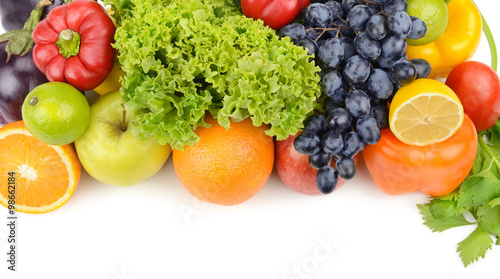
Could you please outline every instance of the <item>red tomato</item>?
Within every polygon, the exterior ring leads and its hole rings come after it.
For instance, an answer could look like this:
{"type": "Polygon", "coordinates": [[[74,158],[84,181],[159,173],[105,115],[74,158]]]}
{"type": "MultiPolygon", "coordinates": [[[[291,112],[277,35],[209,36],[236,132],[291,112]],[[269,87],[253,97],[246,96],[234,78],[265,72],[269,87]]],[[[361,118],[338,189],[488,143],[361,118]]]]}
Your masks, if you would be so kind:
{"type": "Polygon", "coordinates": [[[477,131],[483,131],[489,129],[496,123],[500,116],[500,82],[497,73],[489,66],[483,63],[475,61],[468,61],[460,64],[452,70],[447,78],[446,83],[457,95],[461,101],[463,105],[465,113],[470,117],[476,127],[477,131]]]}
{"type": "Polygon", "coordinates": [[[279,29],[288,24],[302,11],[302,9],[309,5],[310,0],[241,0],[241,5],[243,13],[248,17],[263,20],[264,24],[276,30],[279,29]]]}
{"type": "Polygon", "coordinates": [[[467,176],[473,165],[478,145],[477,133],[473,123],[466,114],[461,128],[450,138],[442,142],[420,147],[408,145],[398,140],[389,129],[383,129],[379,143],[367,146],[363,151],[365,163],[376,185],[387,194],[398,195],[413,192],[419,190],[430,196],[443,196],[455,190],[467,176]]]}

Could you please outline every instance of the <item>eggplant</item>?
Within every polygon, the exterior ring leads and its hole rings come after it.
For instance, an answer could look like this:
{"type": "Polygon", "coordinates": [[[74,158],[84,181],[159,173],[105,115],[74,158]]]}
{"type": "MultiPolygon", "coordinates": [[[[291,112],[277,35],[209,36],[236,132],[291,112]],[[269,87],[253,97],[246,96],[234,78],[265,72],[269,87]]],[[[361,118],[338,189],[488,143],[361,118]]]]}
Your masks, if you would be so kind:
{"type": "Polygon", "coordinates": [[[28,93],[37,86],[48,81],[43,73],[38,70],[33,61],[32,56],[32,50],[23,56],[12,55],[8,63],[7,61],[7,54],[5,50],[6,42],[0,43],[0,126],[22,119],[21,110],[24,100],[28,93]]]}
{"type": "MultiPolygon", "coordinates": [[[[22,29],[25,23],[30,16],[31,12],[40,1],[41,0],[0,0],[0,14],[1,22],[3,29],[7,32],[16,29],[22,29]]],[[[49,12],[55,7],[64,4],[64,0],[54,0],[53,3],[45,8],[41,18],[44,19],[49,12]]]]}

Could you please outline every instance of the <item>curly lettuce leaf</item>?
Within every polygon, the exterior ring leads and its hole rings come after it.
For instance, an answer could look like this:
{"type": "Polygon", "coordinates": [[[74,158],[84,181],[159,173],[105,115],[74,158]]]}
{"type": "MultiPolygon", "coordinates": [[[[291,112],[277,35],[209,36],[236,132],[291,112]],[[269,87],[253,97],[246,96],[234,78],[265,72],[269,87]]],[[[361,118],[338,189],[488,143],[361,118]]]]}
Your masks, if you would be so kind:
{"type": "Polygon", "coordinates": [[[134,134],[140,137],[154,136],[159,143],[168,144],[177,149],[183,149],[185,145],[192,145],[199,139],[195,132],[196,128],[207,125],[203,120],[207,112],[212,114],[223,127],[229,128],[230,120],[237,121],[250,117],[254,125],[269,124],[270,128],[266,134],[282,139],[296,133],[303,128],[303,122],[313,111],[317,104],[316,100],[320,97],[319,78],[315,73],[319,71],[303,48],[294,46],[289,39],[280,39],[272,29],[263,26],[261,22],[247,18],[241,14],[239,7],[233,0],[108,0],[115,2],[113,8],[126,7],[121,11],[121,24],[115,35],[115,47],[119,53],[119,61],[125,74],[121,90],[125,106],[141,111],[134,134]]]}

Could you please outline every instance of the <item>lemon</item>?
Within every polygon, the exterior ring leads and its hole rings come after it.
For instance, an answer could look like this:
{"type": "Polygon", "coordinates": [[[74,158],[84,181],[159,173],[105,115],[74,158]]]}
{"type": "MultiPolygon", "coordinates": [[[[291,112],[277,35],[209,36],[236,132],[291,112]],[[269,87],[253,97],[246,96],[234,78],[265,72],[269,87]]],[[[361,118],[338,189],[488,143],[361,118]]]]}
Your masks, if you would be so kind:
{"type": "Polygon", "coordinates": [[[84,133],[90,121],[90,108],[87,100],[82,93],[72,86],[68,84],[60,82],[49,82],[38,86],[29,93],[24,101],[22,108],[22,115],[27,129],[39,140],[50,145],[65,145],[71,143],[84,133]]]}
{"type": "Polygon", "coordinates": [[[104,95],[104,94],[115,91],[120,89],[121,85],[120,81],[120,77],[124,76],[124,72],[122,71],[120,66],[119,64],[115,64],[112,70],[101,84],[92,91],[94,91],[100,95],[104,95]]]}
{"type": "Polygon", "coordinates": [[[417,146],[423,146],[443,141],[449,138],[461,127],[464,117],[464,109],[457,95],[446,85],[438,81],[430,79],[419,79],[407,85],[401,87],[395,95],[390,106],[389,117],[390,128],[393,133],[398,139],[407,144],[417,146]]]}
{"type": "Polygon", "coordinates": [[[414,46],[426,45],[434,41],[441,36],[441,34],[445,32],[448,23],[449,17],[447,6],[444,0],[407,0],[408,7],[407,11],[408,15],[413,16],[419,18],[425,22],[427,26],[427,34],[423,38],[415,40],[407,39],[407,44],[414,46]]]}

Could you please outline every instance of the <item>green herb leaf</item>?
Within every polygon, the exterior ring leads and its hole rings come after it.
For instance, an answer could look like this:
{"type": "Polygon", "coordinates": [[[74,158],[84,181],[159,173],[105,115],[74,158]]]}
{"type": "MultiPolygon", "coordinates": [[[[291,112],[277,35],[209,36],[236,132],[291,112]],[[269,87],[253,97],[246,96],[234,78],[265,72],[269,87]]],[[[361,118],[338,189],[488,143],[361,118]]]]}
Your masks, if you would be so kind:
{"type": "Polygon", "coordinates": [[[500,196],[500,125],[498,121],[491,129],[486,132],[479,133],[478,138],[478,148],[472,171],[460,186],[459,206],[464,207],[469,210],[479,207],[493,199],[500,196]]]}
{"type": "Polygon", "coordinates": [[[478,218],[479,223],[483,230],[495,235],[500,235],[500,206],[497,205],[492,207],[488,204],[479,208],[477,212],[478,218]]]}
{"type": "Polygon", "coordinates": [[[484,258],[485,254],[487,250],[491,249],[493,242],[492,238],[488,232],[484,231],[478,226],[468,237],[458,244],[457,252],[459,253],[463,263],[466,267],[473,262],[477,260],[481,257],[484,258]]]}
{"type": "Polygon", "coordinates": [[[423,216],[424,224],[430,228],[434,232],[441,232],[451,228],[467,225],[474,224],[467,221],[463,215],[456,216],[452,217],[446,217],[442,214],[441,217],[437,217],[432,213],[431,208],[432,205],[429,203],[422,205],[417,205],[420,210],[420,212],[423,216]]]}

